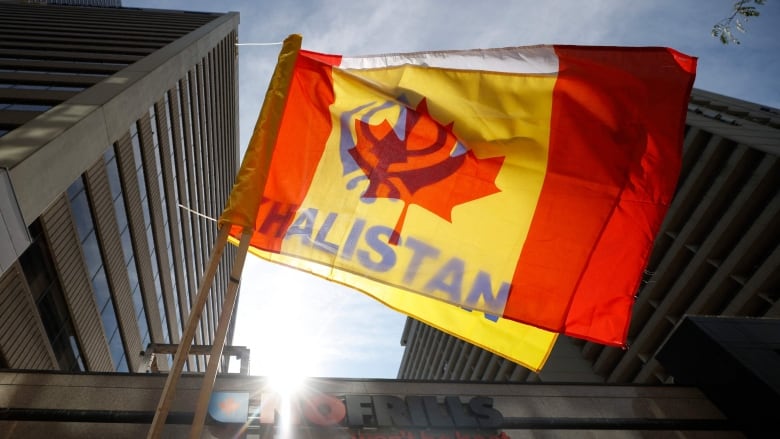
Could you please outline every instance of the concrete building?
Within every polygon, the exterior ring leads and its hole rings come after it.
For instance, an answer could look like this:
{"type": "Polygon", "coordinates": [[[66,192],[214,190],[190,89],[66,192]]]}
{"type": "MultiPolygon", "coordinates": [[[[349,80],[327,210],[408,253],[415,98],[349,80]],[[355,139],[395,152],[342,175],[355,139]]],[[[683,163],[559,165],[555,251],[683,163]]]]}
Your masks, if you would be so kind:
{"type": "MultiPolygon", "coordinates": [[[[148,371],[150,364],[143,354],[149,345],[177,344],[216,235],[216,223],[181,209],[180,204],[213,219],[222,211],[239,165],[237,79],[237,13],[220,14],[140,9],[36,4],[2,1],[0,13],[0,368],[100,372],[148,371]]],[[[196,335],[195,344],[210,344],[229,273],[222,263],[196,335]]],[[[192,355],[184,370],[206,370],[203,355],[192,355]]],[[[161,355],[152,367],[167,369],[170,355],[161,355]]],[[[232,259],[236,249],[228,248],[223,257],[232,259]]]]}
{"type": "Polygon", "coordinates": [[[656,353],[684,315],[706,315],[780,318],[780,121],[780,110],[695,89],[688,107],[682,171],[676,195],[656,241],[633,311],[626,351],[561,336],[541,373],[537,374],[409,318],[400,343],[406,347],[398,375],[402,379],[468,380],[510,382],[536,381],[547,382],[591,382],[653,384],[670,383],[675,381],[656,359],[656,353]]]}

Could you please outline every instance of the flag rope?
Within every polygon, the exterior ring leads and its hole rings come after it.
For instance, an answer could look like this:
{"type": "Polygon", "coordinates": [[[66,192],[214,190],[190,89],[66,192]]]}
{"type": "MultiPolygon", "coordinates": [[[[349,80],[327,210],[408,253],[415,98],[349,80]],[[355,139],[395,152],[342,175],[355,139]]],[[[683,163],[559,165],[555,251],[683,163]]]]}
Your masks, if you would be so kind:
{"type": "Polygon", "coordinates": [[[281,45],[284,43],[282,42],[269,42],[267,43],[235,43],[236,46],[270,46],[281,45]]]}
{"type": "Polygon", "coordinates": [[[183,209],[193,214],[200,216],[213,222],[218,222],[218,220],[216,219],[191,209],[190,208],[179,203],[178,206],[183,209]]]}

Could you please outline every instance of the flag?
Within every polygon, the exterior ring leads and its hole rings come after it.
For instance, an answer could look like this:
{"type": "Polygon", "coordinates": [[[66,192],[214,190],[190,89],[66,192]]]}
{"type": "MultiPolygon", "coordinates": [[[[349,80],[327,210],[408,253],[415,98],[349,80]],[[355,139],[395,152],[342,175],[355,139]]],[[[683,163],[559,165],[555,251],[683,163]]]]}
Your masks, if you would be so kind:
{"type": "Polygon", "coordinates": [[[542,367],[558,333],[615,346],[624,346],[634,296],[656,234],[673,195],[680,166],[685,114],[697,60],[669,48],[640,47],[545,46],[346,57],[301,50],[299,35],[286,39],[254,132],[220,224],[230,226],[234,238],[245,228],[254,231],[250,246],[256,255],[353,287],[399,311],[534,370],[542,367]]]}

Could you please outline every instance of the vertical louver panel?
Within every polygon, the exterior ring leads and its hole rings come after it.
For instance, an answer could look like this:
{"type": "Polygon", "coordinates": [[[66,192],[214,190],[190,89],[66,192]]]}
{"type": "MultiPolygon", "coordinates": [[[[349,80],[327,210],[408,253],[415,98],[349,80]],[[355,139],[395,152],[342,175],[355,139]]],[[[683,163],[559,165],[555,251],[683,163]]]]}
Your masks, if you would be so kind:
{"type": "MultiPolygon", "coordinates": [[[[169,145],[173,152],[173,165],[177,178],[172,189],[177,192],[179,201],[183,206],[189,206],[186,171],[184,166],[185,160],[185,148],[190,147],[186,142],[189,137],[185,135],[185,125],[184,116],[181,111],[181,102],[180,98],[181,86],[169,92],[169,102],[171,113],[170,127],[172,131],[173,144],[169,145]]],[[[182,242],[183,246],[182,265],[183,274],[186,278],[186,284],[190,287],[187,292],[189,305],[183,308],[183,318],[187,319],[189,306],[194,298],[197,288],[196,280],[194,272],[193,243],[191,239],[191,225],[189,214],[180,210],[178,206],[174,206],[177,215],[170,218],[177,218],[182,230],[182,242]]]]}
{"type": "Polygon", "coordinates": [[[153,231],[154,243],[156,250],[157,260],[149,262],[158,265],[159,274],[164,298],[166,316],[168,325],[171,329],[171,343],[178,343],[181,329],[178,325],[173,302],[171,274],[169,270],[169,262],[164,227],[164,222],[158,177],[159,170],[156,164],[155,155],[156,155],[150,118],[148,113],[145,113],[139,121],[141,149],[144,165],[144,172],[153,231]]]}
{"type": "Polygon", "coordinates": [[[72,318],[73,325],[82,347],[85,365],[89,371],[113,371],[114,367],[101,321],[100,313],[97,308],[91,283],[85,263],[67,199],[62,195],[40,217],[47,240],[50,244],[51,253],[72,318]]]}
{"type": "MultiPolygon", "coordinates": [[[[195,211],[200,211],[199,181],[197,171],[201,163],[195,161],[196,152],[200,147],[199,132],[197,109],[194,103],[196,86],[194,84],[197,78],[191,70],[182,88],[182,107],[184,112],[185,140],[186,145],[185,150],[187,165],[189,199],[187,205],[195,211]]],[[[196,279],[200,279],[205,262],[202,256],[202,250],[199,217],[190,215],[190,220],[194,245],[195,275],[196,279]]]]}
{"type": "Polygon", "coordinates": [[[149,252],[146,236],[141,200],[137,181],[135,164],[130,136],[127,132],[117,143],[116,156],[120,174],[128,218],[128,223],[131,230],[132,242],[143,298],[151,333],[151,342],[156,343],[164,343],[163,330],[161,322],[161,317],[156,304],[156,293],[151,263],[148,256],[149,252]]]}
{"type": "Polygon", "coordinates": [[[19,265],[15,262],[0,278],[0,353],[8,368],[53,370],[58,368],[57,362],[44,330],[32,296],[28,288],[25,277],[19,265]]]}
{"type": "Polygon", "coordinates": [[[105,271],[113,299],[114,306],[125,347],[129,353],[128,362],[131,370],[137,370],[141,362],[141,355],[135,355],[145,348],[141,343],[140,333],[135,313],[127,268],[125,265],[110,187],[104,162],[102,158],[87,170],[86,177],[86,182],[92,206],[95,225],[102,251],[105,271]]]}
{"type": "MultiPolygon", "coordinates": [[[[159,151],[162,165],[163,189],[166,200],[166,210],[162,213],[168,217],[168,227],[170,239],[171,253],[173,257],[173,272],[176,288],[171,291],[171,300],[178,301],[179,317],[182,322],[182,326],[186,325],[187,313],[188,292],[185,287],[184,271],[182,267],[184,263],[184,256],[181,251],[182,241],[179,234],[180,226],[182,220],[179,215],[179,208],[176,202],[177,198],[175,191],[174,181],[173,177],[176,166],[172,159],[172,146],[170,142],[174,137],[174,133],[168,119],[168,111],[164,100],[156,102],[154,106],[157,117],[157,131],[159,135],[159,151]],[[167,134],[170,129],[171,135],[170,140],[167,134]]],[[[178,343],[179,336],[178,331],[175,337],[178,343]]],[[[179,329],[183,331],[183,327],[179,329]]]]}

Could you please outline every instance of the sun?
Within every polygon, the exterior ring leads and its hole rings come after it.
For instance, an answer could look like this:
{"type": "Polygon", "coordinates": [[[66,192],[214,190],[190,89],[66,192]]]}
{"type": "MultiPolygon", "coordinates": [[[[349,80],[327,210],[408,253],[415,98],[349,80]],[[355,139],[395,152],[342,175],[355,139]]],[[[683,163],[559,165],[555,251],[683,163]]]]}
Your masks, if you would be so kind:
{"type": "Polygon", "coordinates": [[[276,307],[271,307],[267,312],[263,312],[254,326],[255,339],[250,348],[253,358],[250,370],[253,375],[266,376],[274,390],[281,393],[289,393],[299,389],[306,377],[316,374],[316,368],[318,361],[322,354],[312,339],[316,336],[316,332],[303,320],[282,312],[276,307]]]}
{"type": "Polygon", "coordinates": [[[294,346],[294,341],[288,345],[282,344],[278,344],[268,351],[275,352],[274,356],[260,356],[259,360],[268,363],[260,366],[265,372],[261,374],[267,377],[270,389],[284,397],[295,395],[304,385],[307,378],[311,375],[311,371],[306,368],[295,356],[302,354],[294,346]]]}
{"type": "Polygon", "coordinates": [[[236,325],[234,343],[248,347],[252,357],[250,365],[250,375],[267,377],[277,390],[286,392],[298,389],[306,377],[319,376],[320,367],[328,354],[329,342],[323,339],[323,327],[329,324],[324,318],[331,311],[328,307],[316,306],[317,300],[322,300],[322,296],[312,285],[312,281],[322,281],[299,271],[249,257],[243,275],[236,325]]]}

